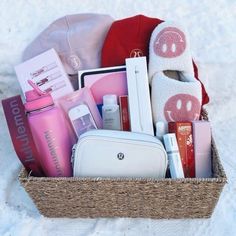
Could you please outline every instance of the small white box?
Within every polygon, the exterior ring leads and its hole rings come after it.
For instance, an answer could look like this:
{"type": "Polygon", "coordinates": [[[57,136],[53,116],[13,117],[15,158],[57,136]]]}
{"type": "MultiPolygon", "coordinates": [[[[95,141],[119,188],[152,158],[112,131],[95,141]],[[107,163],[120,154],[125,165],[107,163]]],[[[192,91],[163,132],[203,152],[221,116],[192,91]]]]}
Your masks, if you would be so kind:
{"type": "Polygon", "coordinates": [[[36,84],[43,91],[50,92],[53,98],[56,99],[74,91],[70,81],[66,72],[65,71],[61,61],[58,55],[54,49],[51,49],[39,55],[16,66],[15,67],[16,74],[18,79],[24,95],[26,91],[32,90],[32,87],[28,84],[28,80],[30,80],[36,84]]]}
{"type": "Polygon", "coordinates": [[[169,133],[164,135],[163,134],[163,139],[165,147],[168,157],[169,166],[171,177],[172,178],[184,178],[184,175],[183,168],[180,156],[179,151],[178,145],[175,133],[169,133]]]}
{"type": "Polygon", "coordinates": [[[145,133],[150,135],[154,135],[152,115],[149,86],[148,79],[147,68],[146,57],[139,57],[135,58],[130,58],[126,59],[126,67],[127,77],[128,91],[129,105],[130,123],[132,132],[136,132],[145,133]]]}

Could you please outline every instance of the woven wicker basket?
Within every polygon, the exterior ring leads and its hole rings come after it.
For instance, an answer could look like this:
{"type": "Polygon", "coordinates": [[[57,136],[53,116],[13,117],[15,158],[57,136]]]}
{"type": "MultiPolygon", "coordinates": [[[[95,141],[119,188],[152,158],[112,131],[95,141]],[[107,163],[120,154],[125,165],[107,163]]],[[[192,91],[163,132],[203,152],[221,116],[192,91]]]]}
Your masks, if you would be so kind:
{"type": "MultiPolygon", "coordinates": [[[[73,177],[67,178],[59,178],[37,177],[28,176],[27,172],[23,169],[19,175],[19,179],[21,183],[32,198],[40,212],[45,216],[50,217],[67,217],[71,218],[80,217],[88,217],[92,218],[99,217],[133,217],[156,218],[205,218],[210,217],[218,200],[223,187],[227,180],[222,166],[220,163],[219,156],[213,139],[212,144],[212,161],[213,177],[204,179],[196,178],[188,178],[175,180],[173,179],[161,179],[157,180],[149,179],[118,179],[84,178],[73,177]]],[[[202,115],[204,119],[207,119],[207,115],[204,111],[202,115]]]]}

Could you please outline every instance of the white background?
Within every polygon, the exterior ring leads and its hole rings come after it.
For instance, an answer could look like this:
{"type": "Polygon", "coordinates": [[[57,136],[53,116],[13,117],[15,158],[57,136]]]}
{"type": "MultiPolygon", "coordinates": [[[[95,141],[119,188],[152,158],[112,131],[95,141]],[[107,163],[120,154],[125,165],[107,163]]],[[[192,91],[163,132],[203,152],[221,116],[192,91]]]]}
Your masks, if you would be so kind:
{"type": "Polygon", "coordinates": [[[124,18],[138,14],[144,14],[151,17],[155,17],[166,20],[175,20],[183,22],[187,27],[190,34],[191,49],[193,57],[199,68],[200,76],[208,91],[211,101],[207,108],[209,112],[215,139],[219,150],[220,156],[228,178],[228,182],[223,191],[211,219],[162,220],[118,218],[114,219],[49,219],[40,215],[31,200],[20,185],[17,178],[21,166],[15,154],[9,135],[1,105],[0,110],[0,236],[55,235],[63,236],[68,235],[156,235],[202,235],[236,235],[236,121],[236,112],[235,108],[236,100],[236,1],[194,0],[171,1],[137,0],[114,1],[110,0],[60,0],[50,0],[46,1],[34,0],[30,1],[16,0],[0,0],[0,99],[21,93],[13,68],[20,60],[22,52],[27,45],[45,28],[54,20],[68,14],[93,12],[91,13],[108,13],[116,19],[124,18]]]}

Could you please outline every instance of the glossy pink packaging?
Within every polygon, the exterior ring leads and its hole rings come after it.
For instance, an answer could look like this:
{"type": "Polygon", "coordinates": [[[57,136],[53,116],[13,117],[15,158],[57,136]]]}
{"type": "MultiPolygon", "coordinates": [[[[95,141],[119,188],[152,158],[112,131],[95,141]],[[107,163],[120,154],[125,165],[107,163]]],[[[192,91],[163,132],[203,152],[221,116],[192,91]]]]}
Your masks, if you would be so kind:
{"type": "Polygon", "coordinates": [[[67,177],[72,176],[72,168],[70,159],[72,146],[64,117],[60,108],[56,107],[52,99],[51,95],[39,91],[35,88],[36,89],[26,92],[26,98],[25,109],[28,114],[28,120],[31,130],[34,141],[40,156],[40,163],[44,172],[47,177],[67,177]]]}
{"type": "Polygon", "coordinates": [[[90,89],[86,87],[83,88],[78,90],[74,92],[62,97],[56,101],[58,106],[60,106],[64,113],[64,117],[66,118],[68,127],[69,130],[72,143],[74,144],[77,142],[77,138],[73,130],[68,114],[70,110],[71,109],[81,104],[85,104],[89,109],[93,118],[98,129],[102,129],[102,119],[94,99],[93,97],[90,89]]]}

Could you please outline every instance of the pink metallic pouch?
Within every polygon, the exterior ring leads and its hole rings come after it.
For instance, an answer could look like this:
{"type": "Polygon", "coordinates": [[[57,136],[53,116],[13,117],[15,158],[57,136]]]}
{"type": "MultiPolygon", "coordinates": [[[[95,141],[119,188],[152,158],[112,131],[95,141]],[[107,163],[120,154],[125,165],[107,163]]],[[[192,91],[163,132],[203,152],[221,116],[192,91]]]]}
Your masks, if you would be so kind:
{"type": "Polygon", "coordinates": [[[77,138],[72,126],[69,116],[69,111],[73,108],[77,106],[82,104],[87,106],[92,116],[94,121],[97,128],[100,129],[102,128],[102,119],[94,99],[91,92],[89,88],[85,87],[83,88],[78,90],[63,97],[62,97],[56,101],[57,105],[61,107],[64,112],[64,114],[68,124],[70,132],[70,137],[72,138],[72,142],[75,143],[77,142],[77,138]]]}

